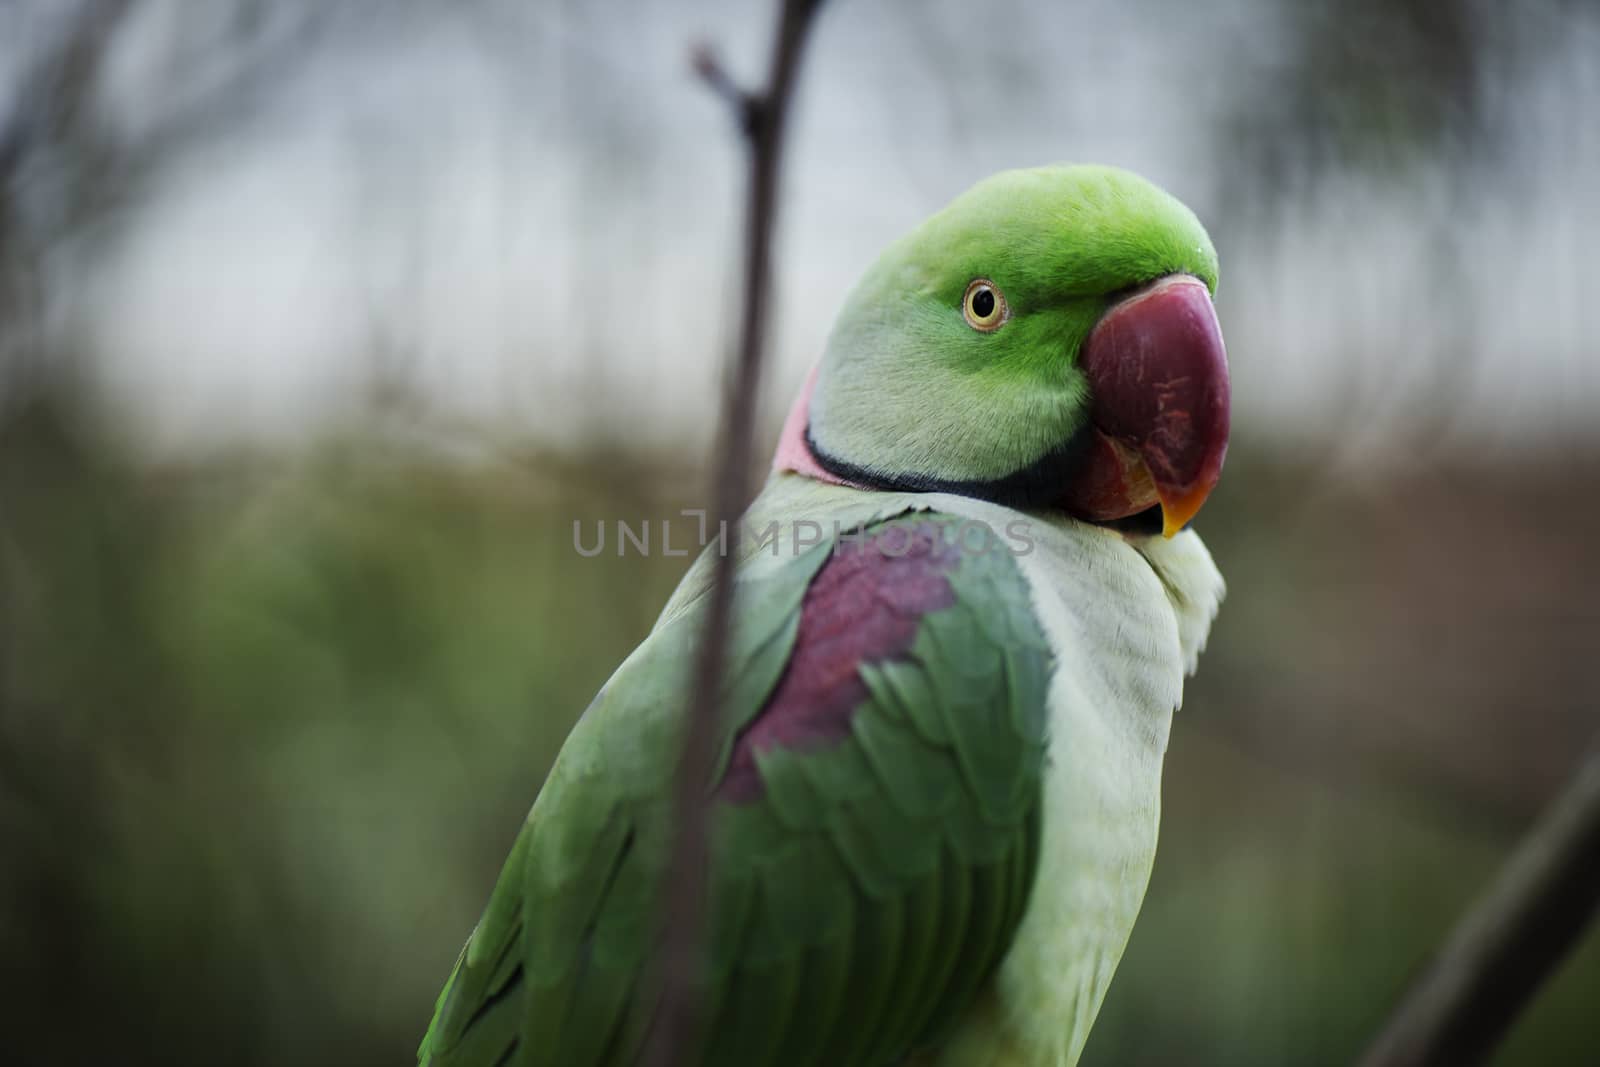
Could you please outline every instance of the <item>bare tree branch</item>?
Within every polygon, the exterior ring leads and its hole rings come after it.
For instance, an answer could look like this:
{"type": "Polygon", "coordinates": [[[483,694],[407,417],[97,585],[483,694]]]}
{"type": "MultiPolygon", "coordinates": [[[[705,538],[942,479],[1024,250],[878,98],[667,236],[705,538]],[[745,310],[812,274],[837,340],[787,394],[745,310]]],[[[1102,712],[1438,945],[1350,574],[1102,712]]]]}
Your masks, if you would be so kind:
{"type": "Polygon", "coordinates": [[[708,43],[699,43],[691,50],[691,62],[694,69],[710,90],[722,98],[738,121],[742,133],[748,138],[753,137],[753,130],[761,104],[760,99],[739,86],[723,67],[714,49],[708,43]]]}
{"type": "Polygon", "coordinates": [[[0,116],[0,327],[0,399],[26,396],[60,369],[43,365],[51,312],[61,304],[62,290],[49,285],[45,262],[67,250],[91,247],[128,205],[137,202],[158,174],[200,141],[249,112],[283,84],[286,72],[304,60],[317,36],[351,5],[309,3],[268,13],[264,0],[237,0],[216,33],[169,40],[171,75],[131,128],[118,129],[104,102],[107,72],[119,48],[149,6],[129,0],[83,0],[20,75],[16,105],[0,116]]]}
{"type": "Polygon", "coordinates": [[[27,185],[39,187],[47,177],[29,173],[45,154],[46,146],[77,142],[71,132],[83,126],[89,98],[99,82],[99,71],[111,40],[126,21],[132,0],[98,0],[80,5],[43,59],[35,59],[20,80],[17,102],[0,123],[0,397],[13,396],[32,383],[44,296],[40,273],[44,236],[64,223],[60,210],[39,211],[27,185]]]}
{"type": "Polygon", "coordinates": [[[720,531],[732,527],[715,558],[708,616],[696,663],[683,750],[675,783],[676,840],[665,887],[666,926],[660,959],[661,998],[654,1017],[647,1051],[648,1063],[663,1067],[685,1060],[697,1043],[703,1022],[698,1001],[702,933],[706,925],[707,787],[713,764],[733,606],[733,580],[739,535],[737,518],[751,495],[750,464],[771,286],[771,251],[782,149],[789,106],[804,45],[820,0],[782,0],[766,88],[755,94],[740,92],[707,49],[698,49],[693,60],[698,73],[733,106],[746,143],[749,171],[744,234],[742,310],[733,373],[725,395],[713,491],[713,512],[720,531]]]}
{"type": "Polygon", "coordinates": [[[1525,838],[1483,898],[1460,922],[1455,931],[1409,990],[1361,1061],[1361,1067],[1456,1067],[1485,1061],[1541,984],[1573,948],[1600,907],[1600,750],[1598,746],[1582,765],[1572,782],[1525,838]]]}

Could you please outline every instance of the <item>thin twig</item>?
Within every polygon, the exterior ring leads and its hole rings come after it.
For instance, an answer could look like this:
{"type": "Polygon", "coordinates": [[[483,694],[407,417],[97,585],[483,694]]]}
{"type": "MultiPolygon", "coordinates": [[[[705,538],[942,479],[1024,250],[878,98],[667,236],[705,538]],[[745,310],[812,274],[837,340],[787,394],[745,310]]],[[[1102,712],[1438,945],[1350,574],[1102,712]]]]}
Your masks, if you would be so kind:
{"type": "Polygon", "coordinates": [[[43,326],[57,297],[48,289],[41,265],[49,252],[64,250],[80,256],[107,232],[107,224],[141,202],[151,182],[198,142],[262,103],[283,84],[286,68],[303,60],[316,35],[332,24],[346,5],[303,3],[283,17],[265,18],[271,0],[235,3],[229,35],[207,43],[204,62],[187,62],[192,47],[178,48],[175,83],[161,86],[156,107],[142,107],[138,122],[121,129],[96,102],[122,39],[132,32],[147,7],[131,0],[86,0],[23,68],[12,109],[0,111],[0,323],[0,391],[13,398],[34,392],[61,368],[45,365],[43,326]]]}
{"type": "Polygon", "coordinates": [[[1524,839],[1484,897],[1469,912],[1404,997],[1360,1063],[1361,1067],[1459,1067],[1485,1061],[1540,985],[1572,949],[1600,908],[1600,748],[1594,749],[1564,792],[1524,839]]]}
{"type": "Polygon", "coordinates": [[[733,577],[739,533],[736,517],[750,498],[756,399],[765,352],[767,311],[770,297],[771,253],[781,157],[789,105],[805,41],[821,0],[782,0],[767,85],[758,95],[740,91],[706,48],[695,51],[694,66],[702,78],[733,107],[746,144],[749,170],[744,236],[742,309],[734,371],[725,395],[713,493],[713,518],[727,534],[715,558],[707,621],[697,657],[682,754],[675,783],[676,839],[665,886],[665,928],[659,966],[660,999],[651,1027],[646,1060],[657,1067],[686,1061],[696,1047],[703,1022],[698,1001],[703,932],[706,926],[707,791],[713,763],[733,605],[733,577]]]}
{"type": "Polygon", "coordinates": [[[758,116],[760,101],[756,96],[740,87],[722,65],[714,49],[707,43],[701,42],[691,49],[691,63],[696,73],[711,91],[723,99],[738,122],[742,133],[748,138],[753,137],[753,128],[758,116]]]}

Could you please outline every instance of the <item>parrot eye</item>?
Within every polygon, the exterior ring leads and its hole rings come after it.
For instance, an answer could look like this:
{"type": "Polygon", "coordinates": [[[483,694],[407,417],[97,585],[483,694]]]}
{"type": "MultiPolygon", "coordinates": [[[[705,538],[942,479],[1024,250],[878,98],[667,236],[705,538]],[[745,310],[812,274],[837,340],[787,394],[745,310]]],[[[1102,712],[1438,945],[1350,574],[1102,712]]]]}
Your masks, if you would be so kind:
{"type": "Polygon", "coordinates": [[[986,279],[978,278],[969,283],[963,299],[963,314],[968,325],[981,332],[993,332],[1003,325],[1008,316],[1008,307],[1003,296],[993,283],[986,279]]]}

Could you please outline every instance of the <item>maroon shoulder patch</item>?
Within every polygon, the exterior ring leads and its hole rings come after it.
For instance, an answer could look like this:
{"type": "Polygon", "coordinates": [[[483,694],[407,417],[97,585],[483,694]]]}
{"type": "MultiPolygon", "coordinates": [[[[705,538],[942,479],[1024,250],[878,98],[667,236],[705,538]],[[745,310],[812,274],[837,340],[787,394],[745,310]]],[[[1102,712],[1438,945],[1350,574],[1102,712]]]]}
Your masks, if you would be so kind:
{"type": "Polygon", "coordinates": [[[764,790],[754,756],[774,748],[805,750],[825,747],[850,735],[852,715],[868,695],[857,669],[859,665],[904,657],[914,641],[922,616],[953,604],[954,595],[946,576],[959,562],[959,546],[946,541],[940,524],[928,520],[897,522],[871,531],[858,540],[841,542],[814,578],[804,597],[795,644],[781,678],[760,713],[739,733],[718,795],[735,803],[757,800],[764,790]]]}

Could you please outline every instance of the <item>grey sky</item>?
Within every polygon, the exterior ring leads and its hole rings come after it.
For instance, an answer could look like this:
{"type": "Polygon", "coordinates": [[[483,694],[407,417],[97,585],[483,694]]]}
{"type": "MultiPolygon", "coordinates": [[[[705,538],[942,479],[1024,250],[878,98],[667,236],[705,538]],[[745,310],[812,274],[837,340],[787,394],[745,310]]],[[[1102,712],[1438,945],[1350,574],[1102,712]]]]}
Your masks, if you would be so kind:
{"type": "MultiPolygon", "coordinates": [[[[736,71],[753,74],[763,57],[765,5],[717,3],[693,10],[635,2],[503,18],[491,31],[468,19],[424,18],[311,57],[264,114],[225,131],[179,164],[111,253],[93,265],[76,318],[94,347],[106,403],[166,448],[243,436],[280,439],[360,406],[375,366],[410,383],[432,413],[554,445],[600,434],[654,450],[703,446],[713,420],[714,380],[731,316],[737,160],[725,113],[687,74],[686,46],[697,37],[716,41],[736,71]]],[[[1577,19],[1538,61],[1501,75],[1490,98],[1504,133],[1488,148],[1436,150],[1399,171],[1341,170],[1242,210],[1226,196],[1241,164],[1219,130],[1280,78],[1286,31],[1274,1],[1049,5],[837,2],[825,14],[808,60],[786,178],[776,364],[766,392],[774,419],[815,355],[845,291],[883,245],[977,179],[997,169],[1061,160],[1105,161],[1139,170],[1188,201],[1212,229],[1224,265],[1221,300],[1242,432],[1291,439],[1457,436],[1514,444],[1586,429],[1600,400],[1600,322],[1587,255],[1600,241],[1600,134],[1587,110],[1600,95],[1600,18],[1577,19]]],[[[125,64],[122,106],[136,114],[142,75],[136,56],[125,64]]]]}

